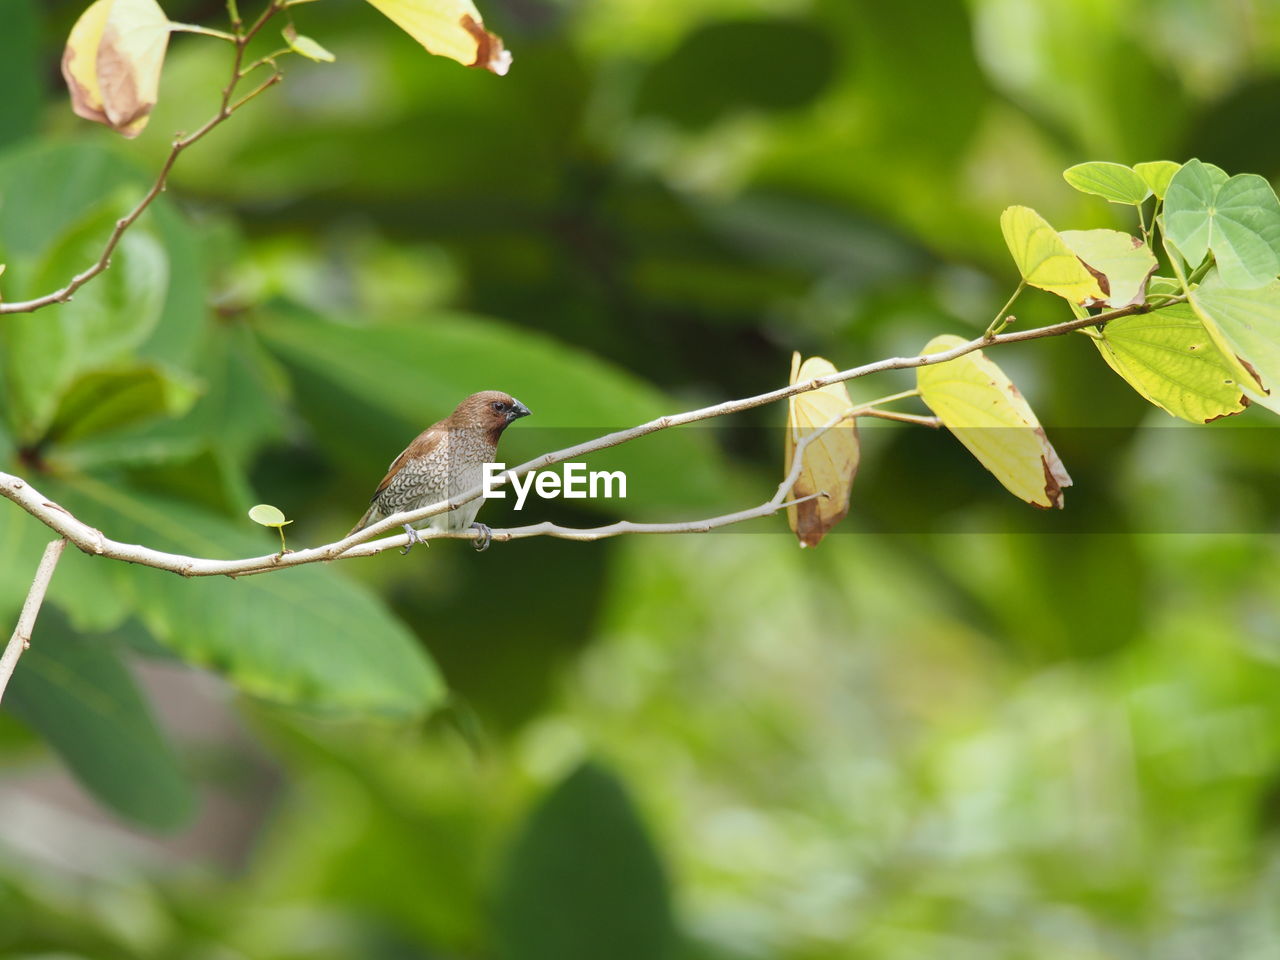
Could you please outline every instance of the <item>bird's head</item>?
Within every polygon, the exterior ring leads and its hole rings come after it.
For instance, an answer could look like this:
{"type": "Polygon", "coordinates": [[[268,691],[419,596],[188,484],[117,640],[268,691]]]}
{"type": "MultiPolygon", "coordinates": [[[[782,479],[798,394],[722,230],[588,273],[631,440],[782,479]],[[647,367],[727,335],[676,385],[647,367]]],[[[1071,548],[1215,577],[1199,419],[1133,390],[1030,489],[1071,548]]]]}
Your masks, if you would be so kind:
{"type": "Polygon", "coordinates": [[[455,410],[451,418],[457,426],[474,429],[483,429],[489,432],[495,440],[510,423],[531,413],[525,405],[508,394],[500,391],[482,391],[467,397],[455,410]]]}

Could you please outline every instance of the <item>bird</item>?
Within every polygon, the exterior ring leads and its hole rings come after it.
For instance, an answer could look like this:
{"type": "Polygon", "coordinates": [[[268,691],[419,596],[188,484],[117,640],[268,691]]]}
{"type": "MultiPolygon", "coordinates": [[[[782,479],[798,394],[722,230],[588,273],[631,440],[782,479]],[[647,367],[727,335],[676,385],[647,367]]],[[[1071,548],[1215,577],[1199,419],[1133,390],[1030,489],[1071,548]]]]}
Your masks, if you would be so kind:
{"type": "MultiPolygon", "coordinates": [[[[422,508],[463,494],[482,485],[484,463],[494,462],[499,438],[511,423],[532,413],[528,407],[505,392],[491,390],[474,393],[463,400],[450,415],[424,430],[394,459],[370,501],[370,506],[348,536],[383,518],[402,512],[422,508]]],[[[474,544],[478,551],[488,549],[491,529],[474,520],[483,500],[478,497],[455,509],[427,518],[425,529],[438,532],[457,532],[473,528],[479,532],[474,544]]],[[[406,555],[415,543],[425,542],[411,524],[403,524],[410,541],[401,552],[406,555]]]]}

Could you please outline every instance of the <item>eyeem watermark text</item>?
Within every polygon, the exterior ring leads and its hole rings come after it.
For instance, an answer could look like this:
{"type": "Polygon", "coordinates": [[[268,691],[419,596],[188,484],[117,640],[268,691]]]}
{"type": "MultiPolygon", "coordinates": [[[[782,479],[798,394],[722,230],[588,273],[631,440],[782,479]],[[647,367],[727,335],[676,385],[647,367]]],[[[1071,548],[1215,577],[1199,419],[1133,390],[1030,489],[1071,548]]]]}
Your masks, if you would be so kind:
{"type": "MultiPolygon", "coordinates": [[[[627,495],[627,479],[624,471],[587,471],[585,463],[567,462],[562,465],[562,475],[552,471],[531,471],[522,477],[508,475],[508,481],[516,493],[515,510],[522,510],[531,489],[542,499],[554,499],[560,497],[567,499],[625,499],[627,495]]],[[[506,463],[484,463],[483,494],[484,499],[506,497],[506,490],[496,485],[506,470],[506,463]]]]}

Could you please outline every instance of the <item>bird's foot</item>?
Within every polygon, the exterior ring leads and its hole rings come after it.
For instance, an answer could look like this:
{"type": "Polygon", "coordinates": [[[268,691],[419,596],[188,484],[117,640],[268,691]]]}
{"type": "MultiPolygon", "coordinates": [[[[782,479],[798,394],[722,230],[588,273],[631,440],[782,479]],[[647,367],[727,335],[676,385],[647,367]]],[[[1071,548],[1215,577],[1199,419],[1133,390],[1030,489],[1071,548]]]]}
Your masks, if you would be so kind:
{"type": "Polygon", "coordinates": [[[404,524],[403,527],[409,538],[408,542],[400,552],[402,556],[407,555],[414,545],[418,543],[426,543],[429,545],[428,541],[421,537],[417,531],[410,524],[404,524]]]}
{"type": "Polygon", "coordinates": [[[477,522],[472,522],[471,527],[479,532],[474,542],[474,547],[478,553],[487,549],[491,543],[492,535],[491,528],[484,524],[477,522]]]}

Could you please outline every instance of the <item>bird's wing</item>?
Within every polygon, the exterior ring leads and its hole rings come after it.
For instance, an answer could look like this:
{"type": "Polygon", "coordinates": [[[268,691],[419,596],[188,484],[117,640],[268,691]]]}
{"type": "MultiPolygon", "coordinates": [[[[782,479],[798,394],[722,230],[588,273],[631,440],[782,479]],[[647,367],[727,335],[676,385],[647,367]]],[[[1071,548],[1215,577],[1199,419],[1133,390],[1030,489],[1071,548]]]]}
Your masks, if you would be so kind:
{"type": "Polygon", "coordinates": [[[413,442],[392,461],[387,472],[371,498],[371,502],[379,497],[387,488],[408,460],[428,456],[447,435],[446,421],[440,421],[421,433],[413,442]]]}

